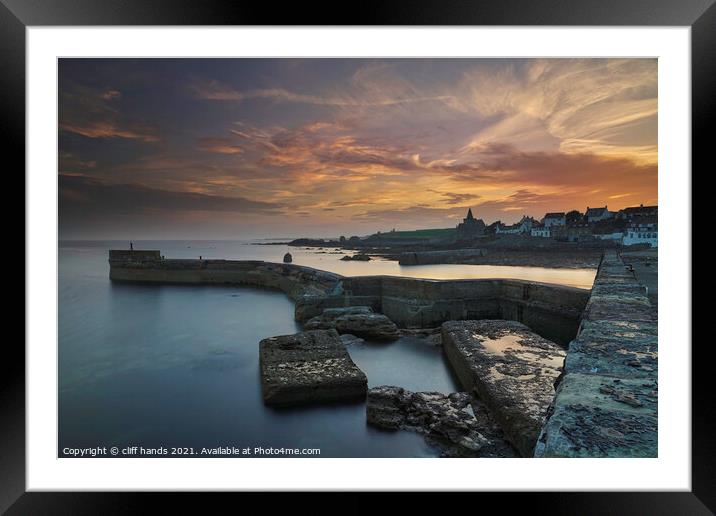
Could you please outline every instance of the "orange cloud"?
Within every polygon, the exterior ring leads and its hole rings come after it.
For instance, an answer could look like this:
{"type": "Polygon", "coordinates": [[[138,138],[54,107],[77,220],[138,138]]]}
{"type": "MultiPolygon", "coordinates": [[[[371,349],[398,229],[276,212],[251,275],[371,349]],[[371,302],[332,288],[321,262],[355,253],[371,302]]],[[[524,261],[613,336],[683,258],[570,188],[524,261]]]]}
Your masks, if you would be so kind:
{"type": "Polygon", "coordinates": [[[74,133],[91,138],[123,138],[140,140],[146,142],[156,142],[160,140],[156,135],[149,132],[120,128],[113,123],[108,121],[99,121],[95,122],[89,122],[84,125],[77,125],[70,123],[60,123],[59,128],[65,131],[74,133]]]}
{"type": "Polygon", "coordinates": [[[227,154],[231,155],[244,153],[243,149],[239,146],[232,144],[231,141],[225,138],[199,138],[198,143],[198,148],[203,151],[211,152],[221,154],[227,154]]]}

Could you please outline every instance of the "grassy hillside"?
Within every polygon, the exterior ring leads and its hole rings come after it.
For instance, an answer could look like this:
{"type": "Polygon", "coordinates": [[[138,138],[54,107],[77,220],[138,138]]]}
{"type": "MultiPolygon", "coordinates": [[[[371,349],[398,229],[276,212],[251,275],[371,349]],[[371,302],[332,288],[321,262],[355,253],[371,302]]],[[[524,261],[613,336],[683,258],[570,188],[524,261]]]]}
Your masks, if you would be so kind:
{"type": "Polygon", "coordinates": [[[456,229],[452,228],[446,228],[444,229],[427,229],[408,231],[398,231],[371,235],[371,237],[382,237],[391,239],[421,239],[419,238],[429,239],[438,238],[443,239],[453,238],[456,233],[456,229]]]}

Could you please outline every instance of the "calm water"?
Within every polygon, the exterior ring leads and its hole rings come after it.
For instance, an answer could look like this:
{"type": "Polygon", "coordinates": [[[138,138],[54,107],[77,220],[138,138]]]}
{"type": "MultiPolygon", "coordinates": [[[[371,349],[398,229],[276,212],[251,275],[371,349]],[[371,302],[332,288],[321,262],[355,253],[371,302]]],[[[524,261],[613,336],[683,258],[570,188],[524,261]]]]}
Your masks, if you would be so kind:
{"type": "MultiPolygon", "coordinates": [[[[261,401],[257,344],[262,338],[299,331],[293,319],[293,303],[281,292],[240,287],[198,286],[148,286],[111,283],[108,279],[107,248],[127,246],[125,242],[61,242],[59,252],[59,447],[128,446],[163,447],[276,447],[321,448],[321,457],[406,457],[435,455],[419,435],[407,432],[387,433],[365,425],[364,403],[279,410],[266,408],[261,401]]],[[[370,386],[393,384],[413,390],[455,391],[457,387],[439,349],[412,337],[388,344],[368,343],[349,347],[352,358],[368,376],[370,386]]],[[[483,277],[460,275],[456,268],[479,268],[483,266],[444,266],[400,267],[394,262],[340,262],[338,254],[317,254],[293,248],[294,262],[343,274],[399,274],[423,277],[483,277]]],[[[281,260],[286,247],[246,245],[235,242],[134,242],[137,249],[159,248],[168,257],[190,257],[281,260]]]]}

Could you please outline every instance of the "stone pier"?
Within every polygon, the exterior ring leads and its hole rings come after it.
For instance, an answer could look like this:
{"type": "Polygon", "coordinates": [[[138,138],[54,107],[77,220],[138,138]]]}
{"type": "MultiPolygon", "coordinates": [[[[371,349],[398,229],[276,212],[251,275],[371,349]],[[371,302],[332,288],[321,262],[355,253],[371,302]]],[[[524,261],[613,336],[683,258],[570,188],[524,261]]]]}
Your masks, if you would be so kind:
{"type": "Polygon", "coordinates": [[[655,312],[649,301],[645,288],[639,283],[614,251],[607,251],[603,256],[590,298],[585,309],[577,337],[569,345],[564,371],[535,450],[536,457],[658,457],[657,425],[657,395],[658,391],[657,358],[658,339],[655,312]]]}

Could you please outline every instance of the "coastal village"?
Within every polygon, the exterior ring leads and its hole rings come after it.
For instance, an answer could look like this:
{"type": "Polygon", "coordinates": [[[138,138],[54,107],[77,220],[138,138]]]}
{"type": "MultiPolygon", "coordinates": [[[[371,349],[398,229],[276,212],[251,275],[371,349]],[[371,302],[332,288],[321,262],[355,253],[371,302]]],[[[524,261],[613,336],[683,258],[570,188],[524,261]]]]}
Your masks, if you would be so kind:
{"type": "Polygon", "coordinates": [[[472,247],[476,245],[512,245],[520,243],[525,246],[544,247],[551,243],[581,244],[573,247],[582,248],[629,247],[633,249],[658,249],[658,206],[641,205],[615,211],[609,210],[608,206],[598,207],[587,207],[585,211],[547,212],[540,220],[526,214],[515,224],[506,224],[499,220],[486,224],[484,219],[475,217],[470,207],[464,219],[455,228],[409,230],[401,231],[378,232],[365,236],[342,236],[338,239],[300,238],[285,243],[294,246],[318,247],[331,246],[353,249],[391,247],[394,251],[400,247],[419,245],[454,249],[456,245],[460,247],[472,247]]]}
{"type": "Polygon", "coordinates": [[[544,238],[565,242],[587,242],[600,240],[626,246],[639,245],[658,248],[658,206],[642,206],[630,207],[615,211],[610,211],[607,206],[593,208],[588,206],[585,211],[555,212],[546,213],[541,221],[526,215],[517,223],[510,225],[497,221],[487,226],[482,219],[476,219],[470,208],[462,223],[458,224],[457,229],[458,240],[470,240],[490,235],[504,235],[513,234],[544,238]]]}
{"type": "MultiPolygon", "coordinates": [[[[540,220],[526,214],[516,223],[508,225],[499,220],[488,224],[481,218],[475,216],[471,207],[459,224],[451,228],[379,231],[370,235],[333,238],[300,238],[280,243],[296,247],[317,248],[319,253],[331,248],[353,252],[342,256],[342,260],[367,260],[378,258],[397,261],[402,265],[453,264],[499,265],[568,268],[597,268],[604,250],[615,249],[631,255],[631,259],[638,259],[648,266],[656,265],[658,257],[658,205],[640,205],[613,211],[607,207],[587,207],[584,211],[548,212],[540,220]]],[[[650,282],[656,290],[655,275],[650,282]]]]}

